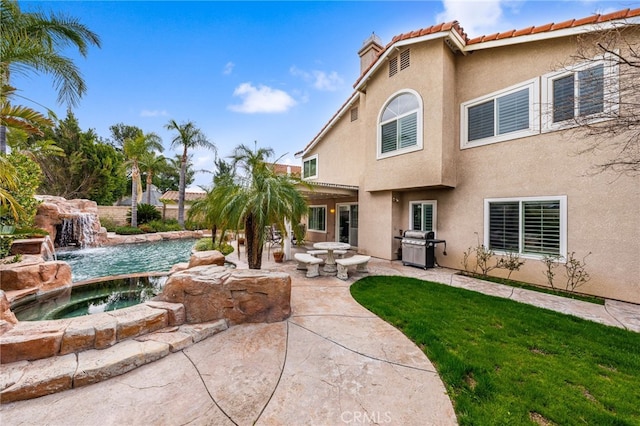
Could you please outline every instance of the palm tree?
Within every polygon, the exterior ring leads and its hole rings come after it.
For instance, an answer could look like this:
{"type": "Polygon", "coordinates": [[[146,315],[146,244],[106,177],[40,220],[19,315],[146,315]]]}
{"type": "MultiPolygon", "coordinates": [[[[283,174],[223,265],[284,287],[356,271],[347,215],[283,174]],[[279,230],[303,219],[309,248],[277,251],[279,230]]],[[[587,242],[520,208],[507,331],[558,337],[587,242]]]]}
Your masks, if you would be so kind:
{"type": "Polygon", "coordinates": [[[220,158],[215,160],[217,171],[213,178],[213,188],[206,190],[206,196],[193,202],[188,212],[188,219],[202,221],[212,229],[212,247],[216,247],[216,237],[219,225],[221,230],[220,245],[223,243],[225,233],[229,226],[229,220],[221,214],[221,209],[217,207],[218,199],[217,188],[227,189],[233,182],[234,176],[232,166],[220,158]]]}
{"type": "MultiPolygon", "coordinates": [[[[76,19],[60,14],[51,13],[48,16],[41,12],[23,13],[16,0],[0,0],[0,72],[0,85],[3,89],[9,85],[10,73],[33,71],[49,74],[53,77],[55,87],[58,91],[58,102],[66,101],[70,105],[76,105],[79,99],[86,91],[86,85],[77,67],[71,59],[62,55],[60,51],[73,46],[85,58],[90,45],[101,46],[99,37],[76,19]]],[[[6,153],[6,124],[0,124],[0,153],[6,153]]]]}
{"type": "Polygon", "coordinates": [[[131,170],[132,184],[131,215],[131,227],[137,227],[137,205],[142,195],[141,179],[140,174],[140,161],[150,151],[154,150],[162,151],[163,148],[160,137],[154,133],[149,133],[145,134],[141,132],[136,136],[125,140],[123,146],[124,155],[127,160],[127,164],[131,170]]]}
{"type": "Polygon", "coordinates": [[[146,203],[151,205],[151,186],[154,173],[161,172],[168,169],[169,166],[165,157],[161,155],[159,155],[152,151],[148,151],[141,156],[139,160],[139,166],[146,175],[146,186],[147,196],[146,203]]]}
{"type": "Polygon", "coordinates": [[[51,128],[54,124],[53,120],[34,110],[28,107],[12,105],[10,103],[10,99],[15,93],[15,88],[5,84],[1,87],[0,94],[0,140],[3,144],[3,148],[2,153],[6,153],[6,142],[7,138],[6,133],[6,128],[22,131],[28,134],[43,135],[42,128],[51,128]]]}
{"type": "Polygon", "coordinates": [[[185,183],[185,178],[188,160],[188,150],[200,147],[209,149],[215,152],[216,148],[214,144],[208,140],[202,131],[196,127],[195,123],[191,122],[187,122],[179,125],[175,120],[170,120],[165,127],[168,130],[174,130],[178,133],[171,142],[171,147],[175,148],[179,146],[183,146],[183,152],[181,158],[181,162],[179,184],[178,211],[178,223],[184,228],[184,209],[186,184],[185,183]]]}
{"type": "Polygon", "coordinates": [[[253,150],[244,145],[239,145],[234,151],[231,157],[232,163],[238,177],[235,181],[229,180],[214,188],[211,204],[220,210],[218,215],[227,219],[231,225],[239,229],[244,228],[245,234],[248,264],[250,269],[260,269],[265,238],[265,228],[274,225],[283,230],[285,220],[298,224],[302,216],[307,213],[307,202],[297,187],[301,183],[298,178],[286,175],[276,174],[272,163],[267,161],[273,154],[273,149],[265,148],[253,150]]]}

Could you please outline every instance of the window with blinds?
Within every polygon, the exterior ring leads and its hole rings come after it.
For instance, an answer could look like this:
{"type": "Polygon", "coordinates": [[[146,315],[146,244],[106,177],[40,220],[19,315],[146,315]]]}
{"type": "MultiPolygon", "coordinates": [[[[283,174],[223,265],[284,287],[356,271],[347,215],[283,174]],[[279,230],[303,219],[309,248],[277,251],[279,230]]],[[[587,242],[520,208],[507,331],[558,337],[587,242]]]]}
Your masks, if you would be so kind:
{"type": "Polygon", "coordinates": [[[566,197],[555,197],[548,199],[537,199],[501,200],[497,201],[487,200],[487,208],[488,216],[487,220],[486,243],[490,249],[500,252],[512,252],[535,255],[553,255],[562,256],[566,255],[563,242],[566,226],[563,222],[563,205],[566,201],[566,197]]]}
{"type": "Polygon", "coordinates": [[[379,155],[393,153],[405,150],[410,150],[421,145],[419,139],[419,118],[420,104],[417,96],[411,93],[403,93],[396,96],[388,103],[381,116],[380,131],[380,146],[379,155]]]}
{"type": "Polygon", "coordinates": [[[313,231],[326,232],[326,206],[310,206],[308,213],[308,230],[313,231]]]}
{"type": "Polygon", "coordinates": [[[461,105],[462,128],[461,133],[461,147],[464,148],[491,143],[500,142],[536,134],[539,132],[539,123],[536,119],[534,112],[534,103],[537,98],[539,90],[539,79],[533,79],[526,82],[501,91],[466,102],[461,105]]]}
{"type": "Polygon", "coordinates": [[[542,92],[542,115],[543,131],[552,131],[588,123],[592,123],[612,118],[619,107],[619,69],[617,58],[610,53],[564,69],[541,76],[542,92]]]}
{"type": "Polygon", "coordinates": [[[417,202],[412,202],[411,204],[412,218],[411,229],[419,231],[435,231],[435,219],[436,201],[419,201],[417,202]]]}

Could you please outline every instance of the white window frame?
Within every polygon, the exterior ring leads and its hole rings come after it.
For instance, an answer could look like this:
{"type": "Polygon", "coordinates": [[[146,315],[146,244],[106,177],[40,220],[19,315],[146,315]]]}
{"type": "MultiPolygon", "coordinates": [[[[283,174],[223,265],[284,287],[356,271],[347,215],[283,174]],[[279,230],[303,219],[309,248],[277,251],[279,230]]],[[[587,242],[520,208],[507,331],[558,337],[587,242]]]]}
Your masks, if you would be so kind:
{"type": "Polygon", "coordinates": [[[540,87],[539,78],[534,78],[498,91],[465,102],[461,104],[460,108],[460,133],[461,137],[460,144],[460,148],[464,149],[512,140],[535,135],[540,134],[540,123],[539,118],[540,110],[539,106],[540,92],[540,87]],[[494,136],[484,138],[472,141],[468,141],[468,112],[471,107],[493,100],[494,102],[494,112],[497,107],[497,100],[502,97],[522,90],[529,89],[529,128],[498,135],[497,130],[498,123],[497,114],[494,113],[494,136]]]}
{"type": "MultiPolygon", "coordinates": [[[[516,202],[520,203],[520,216],[519,243],[519,248],[518,252],[521,257],[531,259],[541,259],[546,255],[531,253],[523,253],[522,232],[522,203],[527,202],[559,201],[560,205],[560,225],[559,236],[560,238],[559,255],[562,259],[566,259],[567,253],[567,219],[568,215],[567,210],[567,195],[562,196],[519,197],[499,198],[488,198],[484,200],[484,246],[489,248],[490,214],[490,204],[500,202],[516,202]]],[[[498,250],[494,250],[495,253],[500,255],[507,254],[507,251],[498,250]]]]}
{"type": "Polygon", "coordinates": [[[542,132],[550,132],[579,126],[579,121],[585,120],[589,123],[594,123],[609,120],[612,114],[616,113],[619,108],[619,68],[612,54],[605,54],[594,58],[593,60],[571,66],[566,69],[549,73],[542,76],[542,132]],[[553,94],[553,82],[561,78],[577,73],[599,65],[603,65],[603,75],[604,91],[603,112],[597,113],[584,117],[579,116],[577,110],[579,102],[578,85],[578,79],[574,79],[574,97],[575,101],[573,118],[558,122],[553,122],[554,99],[553,94]]]}
{"type": "MultiPolygon", "coordinates": [[[[424,110],[422,98],[417,91],[410,89],[401,89],[388,97],[379,112],[377,122],[377,139],[376,156],[377,160],[422,150],[423,148],[423,120],[424,110]],[[381,119],[388,105],[393,99],[402,94],[410,94],[416,97],[419,105],[417,110],[413,110],[417,113],[416,134],[416,145],[398,149],[386,153],[382,153],[382,125],[391,121],[382,122],[381,119]]],[[[399,119],[396,116],[396,121],[399,119]]]]}
{"type": "MultiPolygon", "coordinates": [[[[422,205],[424,204],[428,204],[432,205],[433,215],[432,221],[433,223],[433,229],[434,235],[437,235],[437,200],[416,200],[409,202],[409,229],[412,230],[414,229],[413,213],[413,209],[414,205],[418,204],[422,205]]],[[[422,229],[422,222],[421,227],[422,229]]]]}
{"type": "Polygon", "coordinates": [[[317,179],[319,174],[318,171],[319,167],[318,154],[316,154],[311,156],[303,158],[302,167],[303,180],[312,179],[317,179]],[[312,161],[315,160],[316,168],[316,173],[313,175],[308,176],[304,176],[304,166],[306,162],[308,162],[312,161]]]}
{"type": "Polygon", "coordinates": [[[311,229],[310,225],[310,219],[308,216],[307,221],[307,231],[326,234],[327,232],[327,214],[328,212],[327,205],[311,205],[307,207],[311,210],[313,208],[320,208],[324,209],[325,212],[324,217],[324,230],[311,229]]]}

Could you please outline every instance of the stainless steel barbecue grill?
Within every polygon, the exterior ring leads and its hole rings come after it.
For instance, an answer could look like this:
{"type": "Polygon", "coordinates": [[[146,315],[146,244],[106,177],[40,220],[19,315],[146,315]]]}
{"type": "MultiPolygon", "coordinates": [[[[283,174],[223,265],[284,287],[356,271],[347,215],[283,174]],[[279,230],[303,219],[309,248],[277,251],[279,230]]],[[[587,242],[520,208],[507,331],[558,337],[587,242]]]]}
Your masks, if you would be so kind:
{"type": "Polygon", "coordinates": [[[446,255],[446,240],[434,239],[434,231],[405,231],[402,240],[402,259],[403,265],[409,265],[421,267],[425,269],[436,267],[435,252],[435,246],[438,244],[444,244],[444,249],[443,254],[446,255]]]}

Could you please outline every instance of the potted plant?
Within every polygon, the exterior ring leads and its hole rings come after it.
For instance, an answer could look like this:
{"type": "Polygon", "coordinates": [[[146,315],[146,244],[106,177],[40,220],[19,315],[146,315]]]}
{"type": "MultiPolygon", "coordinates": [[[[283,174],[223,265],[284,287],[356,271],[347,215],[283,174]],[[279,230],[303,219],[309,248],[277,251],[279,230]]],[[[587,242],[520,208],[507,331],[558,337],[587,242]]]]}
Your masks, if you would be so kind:
{"type": "Polygon", "coordinates": [[[284,252],[280,249],[277,250],[273,252],[274,259],[276,263],[282,263],[284,259],[284,252]]]}

